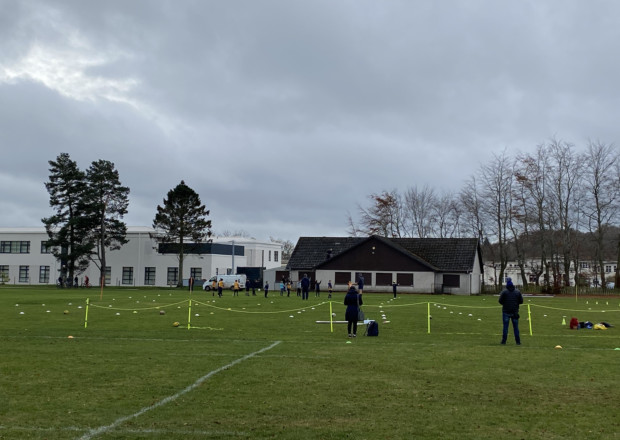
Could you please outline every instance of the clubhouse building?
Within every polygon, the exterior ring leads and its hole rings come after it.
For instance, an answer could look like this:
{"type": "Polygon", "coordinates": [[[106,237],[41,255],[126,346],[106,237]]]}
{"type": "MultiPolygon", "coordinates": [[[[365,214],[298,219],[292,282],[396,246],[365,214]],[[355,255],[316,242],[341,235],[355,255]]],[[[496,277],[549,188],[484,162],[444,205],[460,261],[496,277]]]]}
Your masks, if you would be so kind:
{"type": "Polygon", "coordinates": [[[321,281],[321,290],[326,291],[329,279],[336,290],[345,291],[349,282],[358,283],[361,276],[364,278],[364,291],[391,292],[393,283],[397,283],[398,293],[443,293],[467,295],[480,293],[483,277],[483,263],[479,244],[477,238],[451,238],[447,239],[435,238],[386,238],[378,236],[368,237],[301,237],[298,242],[285,269],[275,272],[275,281],[285,278],[299,281],[306,273],[311,280],[313,289],[316,280],[321,281]]]}

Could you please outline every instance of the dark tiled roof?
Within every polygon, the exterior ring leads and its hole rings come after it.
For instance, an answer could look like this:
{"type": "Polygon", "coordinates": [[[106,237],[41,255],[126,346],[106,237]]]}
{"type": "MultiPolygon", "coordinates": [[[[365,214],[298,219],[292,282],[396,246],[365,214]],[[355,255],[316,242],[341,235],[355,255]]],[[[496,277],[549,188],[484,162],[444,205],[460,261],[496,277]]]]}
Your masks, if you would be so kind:
{"type": "MultiPolygon", "coordinates": [[[[477,238],[454,238],[450,239],[430,238],[423,239],[417,238],[391,238],[373,237],[391,245],[396,249],[416,260],[424,262],[440,271],[447,272],[467,272],[472,270],[475,264],[479,264],[481,256],[478,252],[479,262],[475,261],[476,252],[479,248],[477,238]]],[[[318,265],[325,262],[328,250],[332,249],[332,258],[353,248],[371,237],[301,237],[298,242],[290,258],[287,268],[295,270],[313,269],[318,265]]]]}
{"type": "Polygon", "coordinates": [[[333,257],[349,249],[356,244],[365,240],[367,238],[359,237],[300,237],[287,265],[287,269],[312,269],[319,264],[325,261],[329,250],[332,251],[331,255],[333,257]]]}
{"type": "Polygon", "coordinates": [[[399,239],[389,239],[395,244],[403,248],[410,253],[416,255],[445,272],[464,272],[471,271],[476,263],[475,259],[479,241],[475,238],[427,238],[423,239],[415,238],[401,238],[399,239]]]}

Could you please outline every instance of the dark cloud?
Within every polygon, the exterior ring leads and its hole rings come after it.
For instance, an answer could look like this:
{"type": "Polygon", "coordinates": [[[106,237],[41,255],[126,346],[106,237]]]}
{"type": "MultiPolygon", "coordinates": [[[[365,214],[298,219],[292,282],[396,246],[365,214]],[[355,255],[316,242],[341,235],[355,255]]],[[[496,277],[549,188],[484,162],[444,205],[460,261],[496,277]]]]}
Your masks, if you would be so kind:
{"type": "Polygon", "coordinates": [[[215,230],[243,230],[261,239],[273,236],[295,240],[300,235],[345,234],[347,212],[355,213],[368,194],[426,184],[440,191],[455,191],[485,161],[504,150],[531,150],[554,134],[581,145],[590,137],[611,143],[616,141],[619,64],[615,55],[619,31],[614,21],[620,6],[612,1],[533,2],[453,1],[320,1],[306,2],[233,0],[225,2],[183,1],[4,1],[0,2],[0,139],[3,157],[0,167],[4,207],[0,216],[1,226],[36,225],[49,211],[43,183],[47,178],[47,161],[66,151],[84,168],[99,158],[113,161],[131,192],[129,225],[151,225],[157,203],[182,179],[197,191],[212,213],[215,230]]]}

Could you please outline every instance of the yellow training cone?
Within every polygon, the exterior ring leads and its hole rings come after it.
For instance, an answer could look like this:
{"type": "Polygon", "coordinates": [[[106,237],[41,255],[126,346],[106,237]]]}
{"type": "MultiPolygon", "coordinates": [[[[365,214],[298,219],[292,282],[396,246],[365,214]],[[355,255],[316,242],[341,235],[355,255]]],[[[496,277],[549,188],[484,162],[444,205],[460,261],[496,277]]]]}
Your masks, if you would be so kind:
{"type": "Polygon", "coordinates": [[[558,349],[562,349],[562,346],[560,345],[556,345],[555,348],[558,349]]]}
{"type": "Polygon", "coordinates": [[[562,320],[562,325],[566,325],[566,321],[564,316],[562,320]]]}

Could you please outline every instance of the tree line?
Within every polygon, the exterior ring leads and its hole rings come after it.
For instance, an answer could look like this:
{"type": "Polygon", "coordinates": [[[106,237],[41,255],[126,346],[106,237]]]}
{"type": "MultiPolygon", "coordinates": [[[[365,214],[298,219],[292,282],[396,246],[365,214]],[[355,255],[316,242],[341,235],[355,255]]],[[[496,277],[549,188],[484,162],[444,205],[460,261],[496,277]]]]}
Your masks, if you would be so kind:
{"type": "MultiPolygon", "coordinates": [[[[127,227],[122,219],[128,211],[130,189],[121,183],[118,172],[112,162],[105,160],[94,161],[86,171],[81,170],[67,153],[61,153],[56,159],[49,161],[49,180],[44,184],[50,196],[49,203],[54,212],[51,216],[41,219],[48,235],[46,246],[61,263],[61,276],[70,280],[87,269],[91,262],[97,266],[100,272],[99,282],[105,283],[106,262],[106,252],[120,249],[127,241],[127,227]]],[[[162,205],[157,206],[153,226],[158,232],[155,237],[158,241],[176,243],[175,249],[179,262],[179,275],[178,285],[182,286],[183,262],[187,240],[198,242],[209,239],[211,235],[211,220],[207,220],[209,212],[201,202],[198,194],[182,181],[169,191],[162,205]]]]}
{"type": "Polygon", "coordinates": [[[540,275],[548,288],[552,280],[556,286],[571,284],[567,274],[572,264],[579,277],[578,262],[585,259],[596,262],[597,275],[605,286],[605,270],[603,260],[617,260],[615,278],[616,286],[620,280],[620,157],[617,146],[591,140],[581,151],[567,141],[552,139],[537,146],[533,153],[521,153],[511,156],[506,150],[500,154],[495,154],[468,177],[461,191],[439,193],[429,186],[419,187],[413,186],[401,192],[395,189],[369,195],[367,205],[359,205],[356,219],[349,213],[347,221],[350,235],[378,235],[388,237],[414,237],[427,238],[478,237],[484,250],[485,260],[490,261],[500,271],[496,282],[503,280],[508,261],[517,261],[523,285],[528,285],[526,264],[533,275],[537,285],[540,275]]]}

